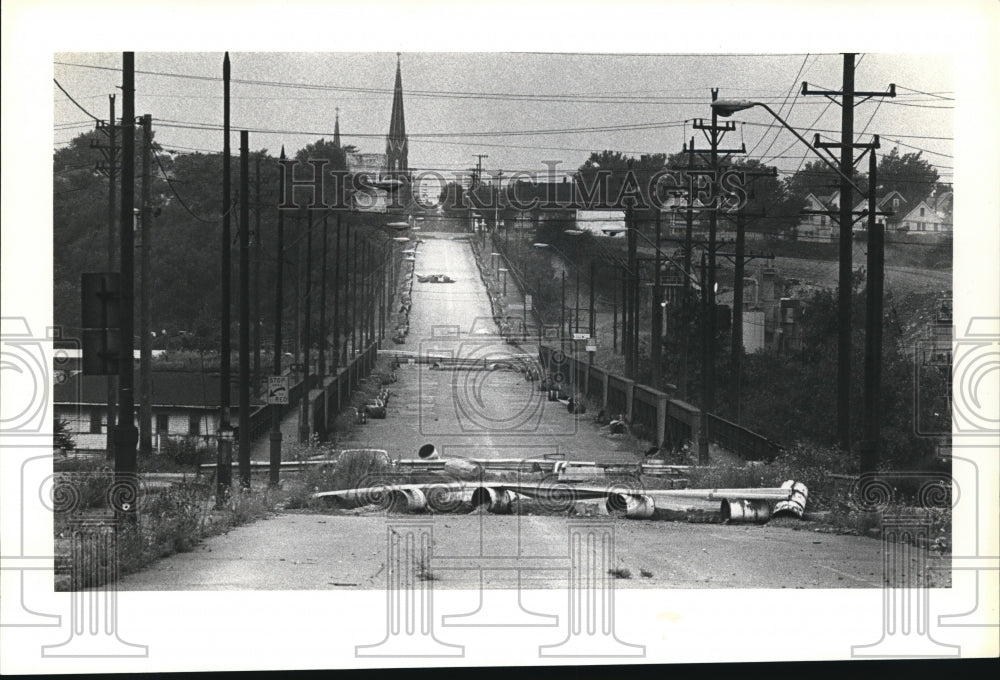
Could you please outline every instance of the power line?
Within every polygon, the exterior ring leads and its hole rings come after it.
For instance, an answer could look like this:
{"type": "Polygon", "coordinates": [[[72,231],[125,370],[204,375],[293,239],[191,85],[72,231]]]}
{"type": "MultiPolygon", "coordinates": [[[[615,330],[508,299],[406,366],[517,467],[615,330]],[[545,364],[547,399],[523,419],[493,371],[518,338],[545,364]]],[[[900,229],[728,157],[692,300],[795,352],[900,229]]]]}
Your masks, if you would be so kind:
{"type": "Polygon", "coordinates": [[[101,119],[91,113],[75,100],[55,78],[53,78],[53,81],[57,87],[61,90],[72,103],[84,113],[94,120],[99,122],[101,119]]]}
{"type": "MultiPolygon", "coordinates": [[[[555,93],[551,94],[436,90],[407,90],[407,97],[443,98],[448,99],[496,100],[583,103],[674,105],[688,104],[701,106],[708,102],[705,96],[680,96],[660,97],[625,95],[602,95],[571,93],[555,93]]],[[[231,82],[244,85],[320,91],[363,93],[383,95],[392,94],[393,90],[389,88],[326,85],[267,80],[232,79],[231,82]]],[[[212,82],[222,80],[217,76],[206,76],[158,71],[136,70],[136,74],[212,82]]],[[[121,71],[116,67],[108,67],[68,62],[53,62],[59,65],[110,71],[121,71]]],[[[779,94],[765,99],[778,99],[783,95],[779,94]]]]}

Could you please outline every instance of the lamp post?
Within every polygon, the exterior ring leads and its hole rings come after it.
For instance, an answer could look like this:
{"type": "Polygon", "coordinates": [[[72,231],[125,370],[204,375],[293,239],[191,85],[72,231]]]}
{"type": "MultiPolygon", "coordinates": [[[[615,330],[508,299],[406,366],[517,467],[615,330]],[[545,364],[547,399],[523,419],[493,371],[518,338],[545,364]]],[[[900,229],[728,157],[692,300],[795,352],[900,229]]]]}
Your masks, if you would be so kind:
{"type": "MultiPolygon", "coordinates": [[[[845,450],[850,448],[850,396],[851,334],[852,223],[852,190],[863,196],[868,193],[852,181],[853,166],[852,153],[856,144],[853,137],[853,112],[855,95],[880,96],[881,93],[862,93],[853,91],[853,54],[845,54],[845,64],[842,108],[843,112],[842,126],[841,161],[839,166],[822,155],[815,147],[820,145],[817,135],[813,146],[765,103],[748,100],[714,100],[711,105],[714,115],[729,116],[736,112],[754,107],[763,108],[840,177],[840,240],[838,302],[838,339],[837,418],[841,445],[845,450]]],[[[895,85],[891,85],[889,96],[895,97],[895,85]]]]}
{"type": "Polygon", "coordinates": [[[824,156],[797,131],[765,103],[751,100],[717,99],[711,103],[711,107],[719,116],[728,117],[740,111],[755,107],[763,108],[784,127],[790,132],[843,180],[849,183],[853,189],[862,194],[868,193],[859,187],[834,163],[824,156]]]}

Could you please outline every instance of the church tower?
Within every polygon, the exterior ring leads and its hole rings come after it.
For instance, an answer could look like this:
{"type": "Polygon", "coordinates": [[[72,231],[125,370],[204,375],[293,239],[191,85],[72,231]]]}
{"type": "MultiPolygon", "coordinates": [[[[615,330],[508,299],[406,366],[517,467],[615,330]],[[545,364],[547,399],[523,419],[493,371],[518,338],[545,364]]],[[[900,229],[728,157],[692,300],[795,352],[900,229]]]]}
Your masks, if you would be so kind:
{"type": "Polygon", "coordinates": [[[387,174],[391,176],[401,174],[408,174],[408,140],[406,135],[403,105],[403,99],[400,60],[400,53],[397,53],[397,67],[390,125],[386,141],[387,174]]]}
{"type": "Polygon", "coordinates": [[[339,107],[337,107],[336,112],[335,125],[333,143],[335,148],[339,150],[341,147],[341,141],[339,123],[339,107]]]}

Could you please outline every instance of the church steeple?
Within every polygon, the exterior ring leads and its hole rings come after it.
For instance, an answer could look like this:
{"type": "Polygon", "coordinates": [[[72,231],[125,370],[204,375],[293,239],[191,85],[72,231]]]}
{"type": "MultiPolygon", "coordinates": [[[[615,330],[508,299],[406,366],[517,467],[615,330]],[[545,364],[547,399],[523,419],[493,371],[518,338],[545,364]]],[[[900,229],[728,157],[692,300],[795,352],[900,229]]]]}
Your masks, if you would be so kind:
{"type": "Polygon", "coordinates": [[[341,142],[339,124],[339,107],[335,109],[336,113],[335,124],[333,144],[336,149],[341,149],[341,142]]]}
{"type": "Polygon", "coordinates": [[[408,140],[406,135],[405,126],[400,58],[400,53],[397,53],[397,67],[390,125],[386,141],[387,170],[389,174],[404,173],[408,172],[408,140]]]}

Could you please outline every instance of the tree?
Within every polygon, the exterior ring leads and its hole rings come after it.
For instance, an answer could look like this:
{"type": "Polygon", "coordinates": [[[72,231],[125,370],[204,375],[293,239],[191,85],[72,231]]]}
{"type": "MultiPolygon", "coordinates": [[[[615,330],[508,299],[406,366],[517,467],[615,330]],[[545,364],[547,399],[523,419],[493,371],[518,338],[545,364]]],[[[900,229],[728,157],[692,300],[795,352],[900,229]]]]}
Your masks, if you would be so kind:
{"type": "Polygon", "coordinates": [[[621,199],[638,189],[641,193],[643,205],[650,205],[647,182],[657,172],[667,168],[667,155],[660,153],[642,155],[637,159],[618,151],[604,150],[592,152],[588,158],[579,168],[574,178],[578,196],[593,196],[587,203],[596,207],[600,205],[621,206],[621,199]],[[629,171],[633,174],[629,180],[629,171]]]}
{"type": "Polygon", "coordinates": [[[65,419],[54,418],[53,442],[53,446],[55,450],[64,455],[70,451],[75,450],[75,442],[69,430],[69,423],[65,419]]]}
{"type": "Polygon", "coordinates": [[[938,183],[939,174],[932,164],[921,158],[922,152],[912,152],[900,155],[897,147],[893,147],[889,153],[882,156],[878,165],[878,196],[880,197],[897,190],[906,200],[907,210],[912,209],[915,205],[928,196],[936,189],[947,190],[946,186],[938,183]]]}

